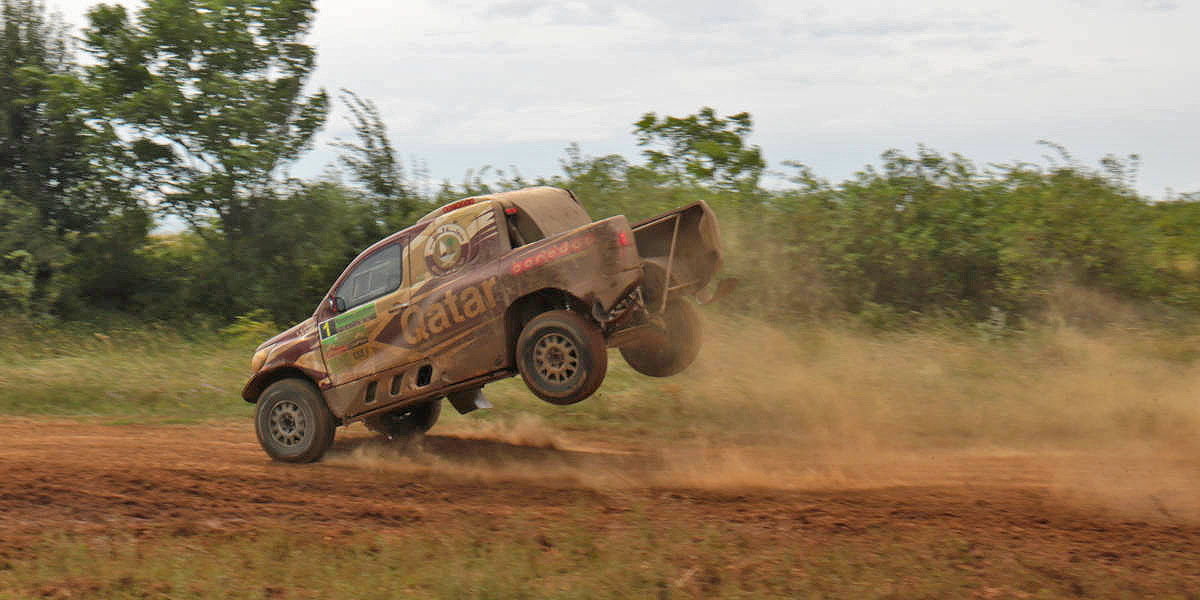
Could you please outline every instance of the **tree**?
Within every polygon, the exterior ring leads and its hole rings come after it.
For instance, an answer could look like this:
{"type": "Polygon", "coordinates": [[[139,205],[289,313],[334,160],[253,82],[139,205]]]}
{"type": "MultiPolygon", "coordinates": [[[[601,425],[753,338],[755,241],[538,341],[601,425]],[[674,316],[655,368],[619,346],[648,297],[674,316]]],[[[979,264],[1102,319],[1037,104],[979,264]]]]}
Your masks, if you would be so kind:
{"type": "Polygon", "coordinates": [[[105,141],[87,123],[87,114],[82,104],[82,92],[65,25],[58,18],[47,18],[44,5],[34,0],[2,0],[3,25],[0,29],[0,188],[33,205],[41,225],[53,224],[59,233],[90,230],[112,207],[110,201],[125,202],[129,199],[103,179],[105,141]]]}
{"type": "Polygon", "coordinates": [[[265,308],[277,321],[286,322],[307,317],[339,274],[356,255],[381,237],[378,225],[371,218],[376,206],[355,190],[329,181],[314,181],[301,184],[281,198],[271,221],[271,230],[264,236],[262,258],[269,265],[260,276],[267,289],[288,289],[288,294],[265,293],[252,308],[265,308]],[[296,236],[295,231],[303,231],[306,235],[296,236]]]}
{"type": "Polygon", "coordinates": [[[315,51],[303,42],[315,12],[312,0],[149,0],[132,20],[123,7],[100,4],[91,10],[83,41],[95,62],[85,70],[90,101],[125,161],[125,174],[137,190],[161,211],[181,217],[204,239],[220,265],[206,265],[206,297],[214,299],[206,308],[228,317],[245,311],[279,290],[269,288],[263,273],[271,268],[265,260],[276,243],[267,237],[278,232],[272,224],[282,203],[280,185],[287,167],[311,146],[313,136],[326,120],[328,100],[323,89],[307,95],[304,88],[315,66],[315,51]]]}
{"type": "Polygon", "coordinates": [[[80,80],[66,26],[56,17],[47,17],[44,4],[34,0],[3,0],[0,7],[4,22],[0,28],[0,260],[7,296],[25,298],[14,303],[26,314],[61,311],[65,305],[95,304],[75,302],[79,294],[94,291],[79,282],[100,273],[88,242],[103,238],[113,262],[109,270],[132,276],[126,261],[144,241],[146,228],[113,232],[112,223],[145,220],[145,213],[118,176],[120,171],[106,134],[87,105],[86,89],[80,80]]]}
{"type": "Polygon", "coordinates": [[[0,190],[0,314],[14,312],[22,316],[47,313],[66,285],[63,270],[69,259],[66,248],[50,226],[43,225],[37,208],[31,204],[0,190]]]}
{"type": "Polygon", "coordinates": [[[370,194],[378,223],[394,229],[416,217],[420,208],[420,199],[408,185],[403,165],[396,157],[385,125],[376,105],[371,100],[362,98],[350,90],[343,89],[341,99],[351,115],[347,120],[356,133],[357,143],[339,140],[333,144],[344,151],[339,158],[342,163],[350,172],[352,178],[370,194]]]}
{"type": "Polygon", "coordinates": [[[673,184],[688,183],[713,186],[719,189],[749,191],[757,187],[759,179],[766,165],[759,146],[748,146],[746,139],[753,129],[750,113],[744,112],[720,118],[711,107],[704,107],[696,114],[683,117],[664,116],[660,119],[654,112],[646,113],[634,126],[638,145],[647,148],[642,152],[648,160],[648,166],[673,184]]]}
{"type": "Polygon", "coordinates": [[[215,217],[233,256],[241,255],[262,225],[261,208],[273,201],[281,171],[310,146],[314,134],[325,122],[328,100],[323,89],[307,96],[303,91],[315,64],[315,51],[303,42],[315,11],[312,0],[149,0],[132,22],[122,6],[100,5],[89,11],[90,24],[83,39],[97,63],[88,69],[87,79],[110,122],[109,130],[119,137],[142,192],[157,199],[166,212],[178,215],[199,229],[215,217]]]}
{"type": "Polygon", "coordinates": [[[565,150],[566,157],[559,160],[564,176],[552,178],[548,183],[572,190],[585,205],[593,217],[604,217],[622,213],[630,208],[627,202],[631,195],[629,191],[628,176],[629,166],[625,158],[617,154],[611,154],[597,157],[584,154],[578,143],[571,143],[565,150]]]}

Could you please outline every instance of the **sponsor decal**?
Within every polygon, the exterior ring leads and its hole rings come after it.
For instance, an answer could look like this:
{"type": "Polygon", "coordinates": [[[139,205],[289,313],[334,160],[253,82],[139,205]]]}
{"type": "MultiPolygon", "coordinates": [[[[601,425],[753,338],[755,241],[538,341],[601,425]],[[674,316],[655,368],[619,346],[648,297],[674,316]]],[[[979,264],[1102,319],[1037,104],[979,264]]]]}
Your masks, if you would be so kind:
{"type": "Polygon", "coordinates": [[[568,240],[549,245],[526,257],[517,260],[508,268],[511,274],[516,275],[539,267],[566,256],[578,253],[594,245],[598,239],[595,232],[590,233],[568,240]]]}
{"type": "Polygon", "coordinates": [[[375,303],[372,302],[353,309],[321,323],[318,328],[323,345],[330,338],[343,331],[351,329],[375,319],[377,315],[375,303]]]}
{"type": "Polygon", "coordinates": [[[469,249],[467,230],[455,223],[446,223],[436,228],[425,245],[426,264],[434,275],[441,275],[454,270],[466,260],[469,249]]]}
{"type": "Polygon", "coordinates": [[[376,304],[372,302],[322,322],[318,327],[320,333],[322,352],[330,371],[335,372],[346,369],[370,357],[372,352],[367,344],[369,340],[367,328],[369,324],[377,318],[376,304]]]}
{"type": "MultiPolygon", "coordinates": [[[[399,324],[404,342],[411,346],[416,346],[428,340],[443,337],[450,331],[463,328],[497,306],[495,295],[496,277],[492,277],[474,285],[467,286],[458,290],[447,290],[437,299],[426,298],[409,306],[399,317],[399,324]]],[[[396,320],[386,328],[392,330],[396,320]]]]}
{"type": "Polygon", "coordinates": [[[490,203],[485,203],[444,219],[440,218],[429,224],[425,230],[416,235],[406,250],[406,256],[411,255],[410,285],[416,287],[429,278],[446,276],[457,272],[476,259],[488,236],[495,235],[495,220],[490,203]]]}
{"type": "Polygon", "coordinates": [[[372,348],[367,344],[365,336],[355,347],[341,349],[341,351],[331,356],[327,356],[327,363],[330,371],[335,373],[344,371],[351,368],[356,364],[370,358],[373,354],[372,348]]]}
{"type": "Polygon", "coordinates": [[[367,342],[367,337],[366,326],[359,326],[341,332],[322,340],[322,345],[324,353],[327,359],[344,353],[367,342]]]}
{"type": "Polygon", "coordinates": [[[472,198],[468,198],[451,203],[441,209],[441,213],[445,214],[464,207],[474,204],[478,199],[473,197],[472,198]]]}

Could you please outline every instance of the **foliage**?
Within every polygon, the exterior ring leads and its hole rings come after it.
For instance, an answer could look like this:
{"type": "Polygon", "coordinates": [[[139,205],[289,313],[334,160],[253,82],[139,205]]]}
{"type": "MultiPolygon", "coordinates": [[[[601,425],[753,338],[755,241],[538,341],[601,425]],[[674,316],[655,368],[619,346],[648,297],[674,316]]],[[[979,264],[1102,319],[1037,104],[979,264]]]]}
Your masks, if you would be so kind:
{"type": "Polygon", "coordinates": [[[0,189],[0,314],[13,313],[26,317],[44,315],[68,286],[64,271],[70,259],[62,239],[58,237],[52,225],[42,225],[39,211],[29,203],[0,189]]]}
{"type": "Polygon", "coordinates": [[[0,297],[11,301],[7,303],[17,314],[28,315],[32,310],[33,305],[34,283],[36,272],[33,257],[27,250],[14,250],[2,256],[4,270],[0,270],[0,297]]]}
{"type": "Polygon", "coordinates": [[[1064,284],[1152,308],[1148,312],[1167,316],[1200,313],[1200,197],[1185,194],[1157,204],[1133,192],[1140,159],[1107,156],[1097,170],[1078,165],[1062,147],[1046,165],[1017,164],[980,167],[965,158],[919,147],[914,155],[892,150],[844,182],[825,182],[802,163],[784,162],[791,184],[767,191],[758,185],[767,165],[760,148],[749,143],[754,124],[748,111],[721,117],[709,106],[685,117],[647,113],[632,126],[644,163],[615,154],[591,156],[575,143],[567,147],[560,175],[530,182],[515,167],[482,167],[433,191],[408,178],[375,102],[346,90],[342,96],[356,140],[334,143],[353,186],[340,184],[337,172],[309,182],[286,178],[285,168],[308,148],[327,114],[325,92],[305,93],[316,58],[304,40],[316,11],[311,0],[151,0],[133,16],[120,6],[96,5],[83,37],[87,68],[76,66],[65,30],[34,0],[3,0],[4,28],[0,37],[0,207],[0,294],[7,312],[84,318],[114,310],[150,319],[232,318],[262,310],[260,322],[290,323],[306,317],[345,265],[361,250],[443,202],[542,183],[572,189],[596,218],[625,213],[632,222],[701,199],[719,213],[725,250],[725,274],[742,280],[728,310],[784,320],[851,317],[874,328],[895,329],[919,320],[950,319],[996,338],[1047,311],[1064,284]],[[187,232],[151,235],[160,214],[180,216],[191,226],[187,232]]]}
{"type": "Polygon", "coordinates": [[[1166,309],[1163,315],[1200,311],[1200,201],[1186,196],[1169,203],[1151,203],[1131,190],[1138,159],[1106,158],[1098,170],[1071,163],[997,165],[983,170],[961,155],[946,156],[921,146],[914,157],[893,149],[884,153],[879,166],[869,166],[839,185],[823,181],[802,163],[789,162],[792,187],[770,191],[740,191],[686,184],[664,185],[639,177],[645,171],[616,156],[590,157],[571,145],[563,162],[565,175],[549,182],[575,190],[595,217],[623,213],[637,219],[697,199],[705,199],[720,215],[726,252],[726,274],[741,279],[742,285],[728,304],[748,312],[784,318],[833,316],[849,313],[874,326],[891,329],[925,317],[946,317],[966,323],[994,323],[1000,313],[1011,328],[1043,313],[1056,286],[1067,283],[1166,309]]]}
{"type": "MultiPolygon", "coordinates": [[[[322,181],[307,183],[295,182],[292,188],[262,207],[265,225],[261,237],[254,240],[258,262],[253,271],[229,273],[229,258],[220,252],[220,247],[193,231],[154,236],[138,250],[130,277],[136,278],[125,291],[124,306],[114,308],[153,319],[189,319],[197,315],[215,316],[222,320],[261,309],[275,322],[289,323],[307,317],[338,274],[358,252],[378,239],[382,232],[373,219],[370,200],[335,182],[322,181]]],[[[105,293],[120,294],[119,289],[105,293]]]]}
{"type": "Polygon", "coordinates": [[[303,42],[315,10],[310,0],[150,0],[132,21],[123,6],[98,5],[89,12],[90,25],[84,35],[85,44],[95,63],[87,68],[86,80],[95,110],[107,119],[109,130],[127,166],[123,174],[137,183],[139,192],[169,214],[183,218],[211,246],[209,257],[220,258],[208,274],[213,289],[211,310],[231,317],[261,296],[244,290],[263,281],[263,256],[269,253],[276,216],[286,201],[280,199],[279,181],[282,171],[310,146],[313,135],[324,124],[328,102],[324,90],[306,96],[304,89],[315,64],[315,51],[303,42]]]}
{"type": "Polygon", "coordinates": [[[748,111],[720,118],[711,107],[703,107],[698,113],[684,117],[666,116],[660,119],[654,112],[647,113],[634,124],[638,145],[647,148],[642,152],[648,158],[648,167],[674,184],[693,183],[710,184],[720,189],[748,191],[757,187],[759,179],[766,165],[758,146],[748,146],[746,139],[752,131],[752,119],[748,111]]]}
{"type": "Polygon", "coordinates": [[[276,319],[282,322],[290,322],[310,316],[317,303],[343,269],[358,253],[391,231],[380,226],[374,217],[374,205],[371,200],[334,182],[318,181],[298,184],[270,208],[270,225],[259,242],[260,253],[255,259],[261,262],[259,279],[248,284],[238,295],[237,313],[264,308],[276,319]]]}
{"type": "Polygon", "coordinates": [[[127,155],[138,167],[143,193],[160,197],[163,206],[197,226],[215,214],[224,235],[232,241],[250,237],[262,223],[258,211],[270,198],[278,172],[307,149],[315,132],[324,124],[328,98],[322,90],[306,97],[303,89],[315,65],[315,50],[303,43],[314,12],[311,0],[150,0],[132,22],[123,6],[99,5],[89,12],[90,24],[83,37],[95,64],[87,69],[87,79],[113,128],[130,133],[120,136],[127,155]]]}
{"type": "Polygon", "coordinates": [[[408,184],[403,166],[397,158],[387,132],[387,128],[374,102],[361,97],[349,90],[343,90],[342,102],[352,115],[348,120],[358,139],[357,143],[338,140],[333,145],[343,150],[339,160],[349,171],[354,180],[368,192],[374,205],[376,221],[390,230],[397,229],[421,216],[422,202],[408,184]]]}
{"type": "Polygon", "coordinates": [[[79,101],[80,89],[68,34],[61,20],[46,18],[44,4],[31,0],[4,0],[0,8],[3,13],[3,26],[0,30],[0,188],[22,198],[36,209],[41,224],[53,223],[60,230],[85,231],[104,210],[105,186],[95,185],[103,152],[95,135],[85,122],[87,115],[79,101]]]}
{"type": "Polygon", "coordinates": [[[149,233],[154,226],[152,213],[143,207],[135,205],[112,211],[96,222],[91,231],[75,237],[70,247],[72,262],[68,271],[73,287],[70,295],[60,301],[59,312],[81,317],[92,311],[114,311],[141,312],[146,308],[138,299],[144,288],[151,285],[151,273],[155,268],[148,259],[145,250],[149,233]]]}
{"type": "Polygon", "coordinates": [[[0,32],[0,253],[5,263],[0,269],[5,282],[0,296],[12,299],[0,312],[45,315],[53,309],[67,313],[82,296],[91,293],[90,282],[79,282],[105,271],[122,271],[144,238],[144,232],[132,239],[114,234],[112,219],[116,214],[141,214],[141,208],[114,173],[114,161],[103,132],[93,126],[66,29],[60,19],[47,17],[43,3],[30,0],[4,0],[0,7],[4,20],[0,32]],[[101,261],[86,241],[100,238],[107,247],[101,261]]]}
{"type": "Polygon", "coordinates": [[[246,344],[256,343],[268,339],[278,333],[278,326],[271,320],[265,310],[260,309],[236,317],[233,323],[221,329],[220,333],[227,338],[246,344]]]}

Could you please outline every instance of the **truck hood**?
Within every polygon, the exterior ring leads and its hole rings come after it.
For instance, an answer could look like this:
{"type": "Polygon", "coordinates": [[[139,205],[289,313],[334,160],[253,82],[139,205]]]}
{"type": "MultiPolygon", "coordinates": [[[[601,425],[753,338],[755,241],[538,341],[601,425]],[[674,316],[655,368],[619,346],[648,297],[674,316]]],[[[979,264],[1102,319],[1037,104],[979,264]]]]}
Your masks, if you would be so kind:
{"type": "Polygon", "coordinates": [[[277,344],[299,337],[306,326],[311,326],[314,322],[314,318],[310,317],[303,321],[265,341],[257,347],[256,352],[277,344]]]}

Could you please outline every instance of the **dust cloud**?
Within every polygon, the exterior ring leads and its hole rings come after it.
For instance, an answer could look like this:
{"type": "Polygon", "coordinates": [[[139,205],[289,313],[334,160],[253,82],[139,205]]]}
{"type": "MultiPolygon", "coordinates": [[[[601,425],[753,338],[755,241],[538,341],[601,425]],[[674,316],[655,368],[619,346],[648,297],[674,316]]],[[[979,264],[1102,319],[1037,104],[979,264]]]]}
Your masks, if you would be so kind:
{"type": "Polygon", "coordinates": [[[1069,502],[1100,506],[1146,517],[1200,522],[1200,398],[1200,338],[1137,325],[1122,317],[1098,328],[1079,327],[1068,318],[1024,332],[967,332],[953,329],[883,334],[820,326],[781,328],[750,319],[707,317],[705,346],[697,363],[682,375],[658,381],[633,374],[614,352],[610,359],[610,383],[586,403],[603,403],[592,428],[565,430],[528,414],[497,421],[458,420],[410,443],[387,442],[361,433],[345,437],[327,462],[483,481],[517,481],[612,490],[653,487],[689,487],[718,490],[759,489],[833,489],[941,485],[993,485],[1042,486],[1069,502]],[[636,436],[605,420],[606,414],[636,415],[636,436]]]}

